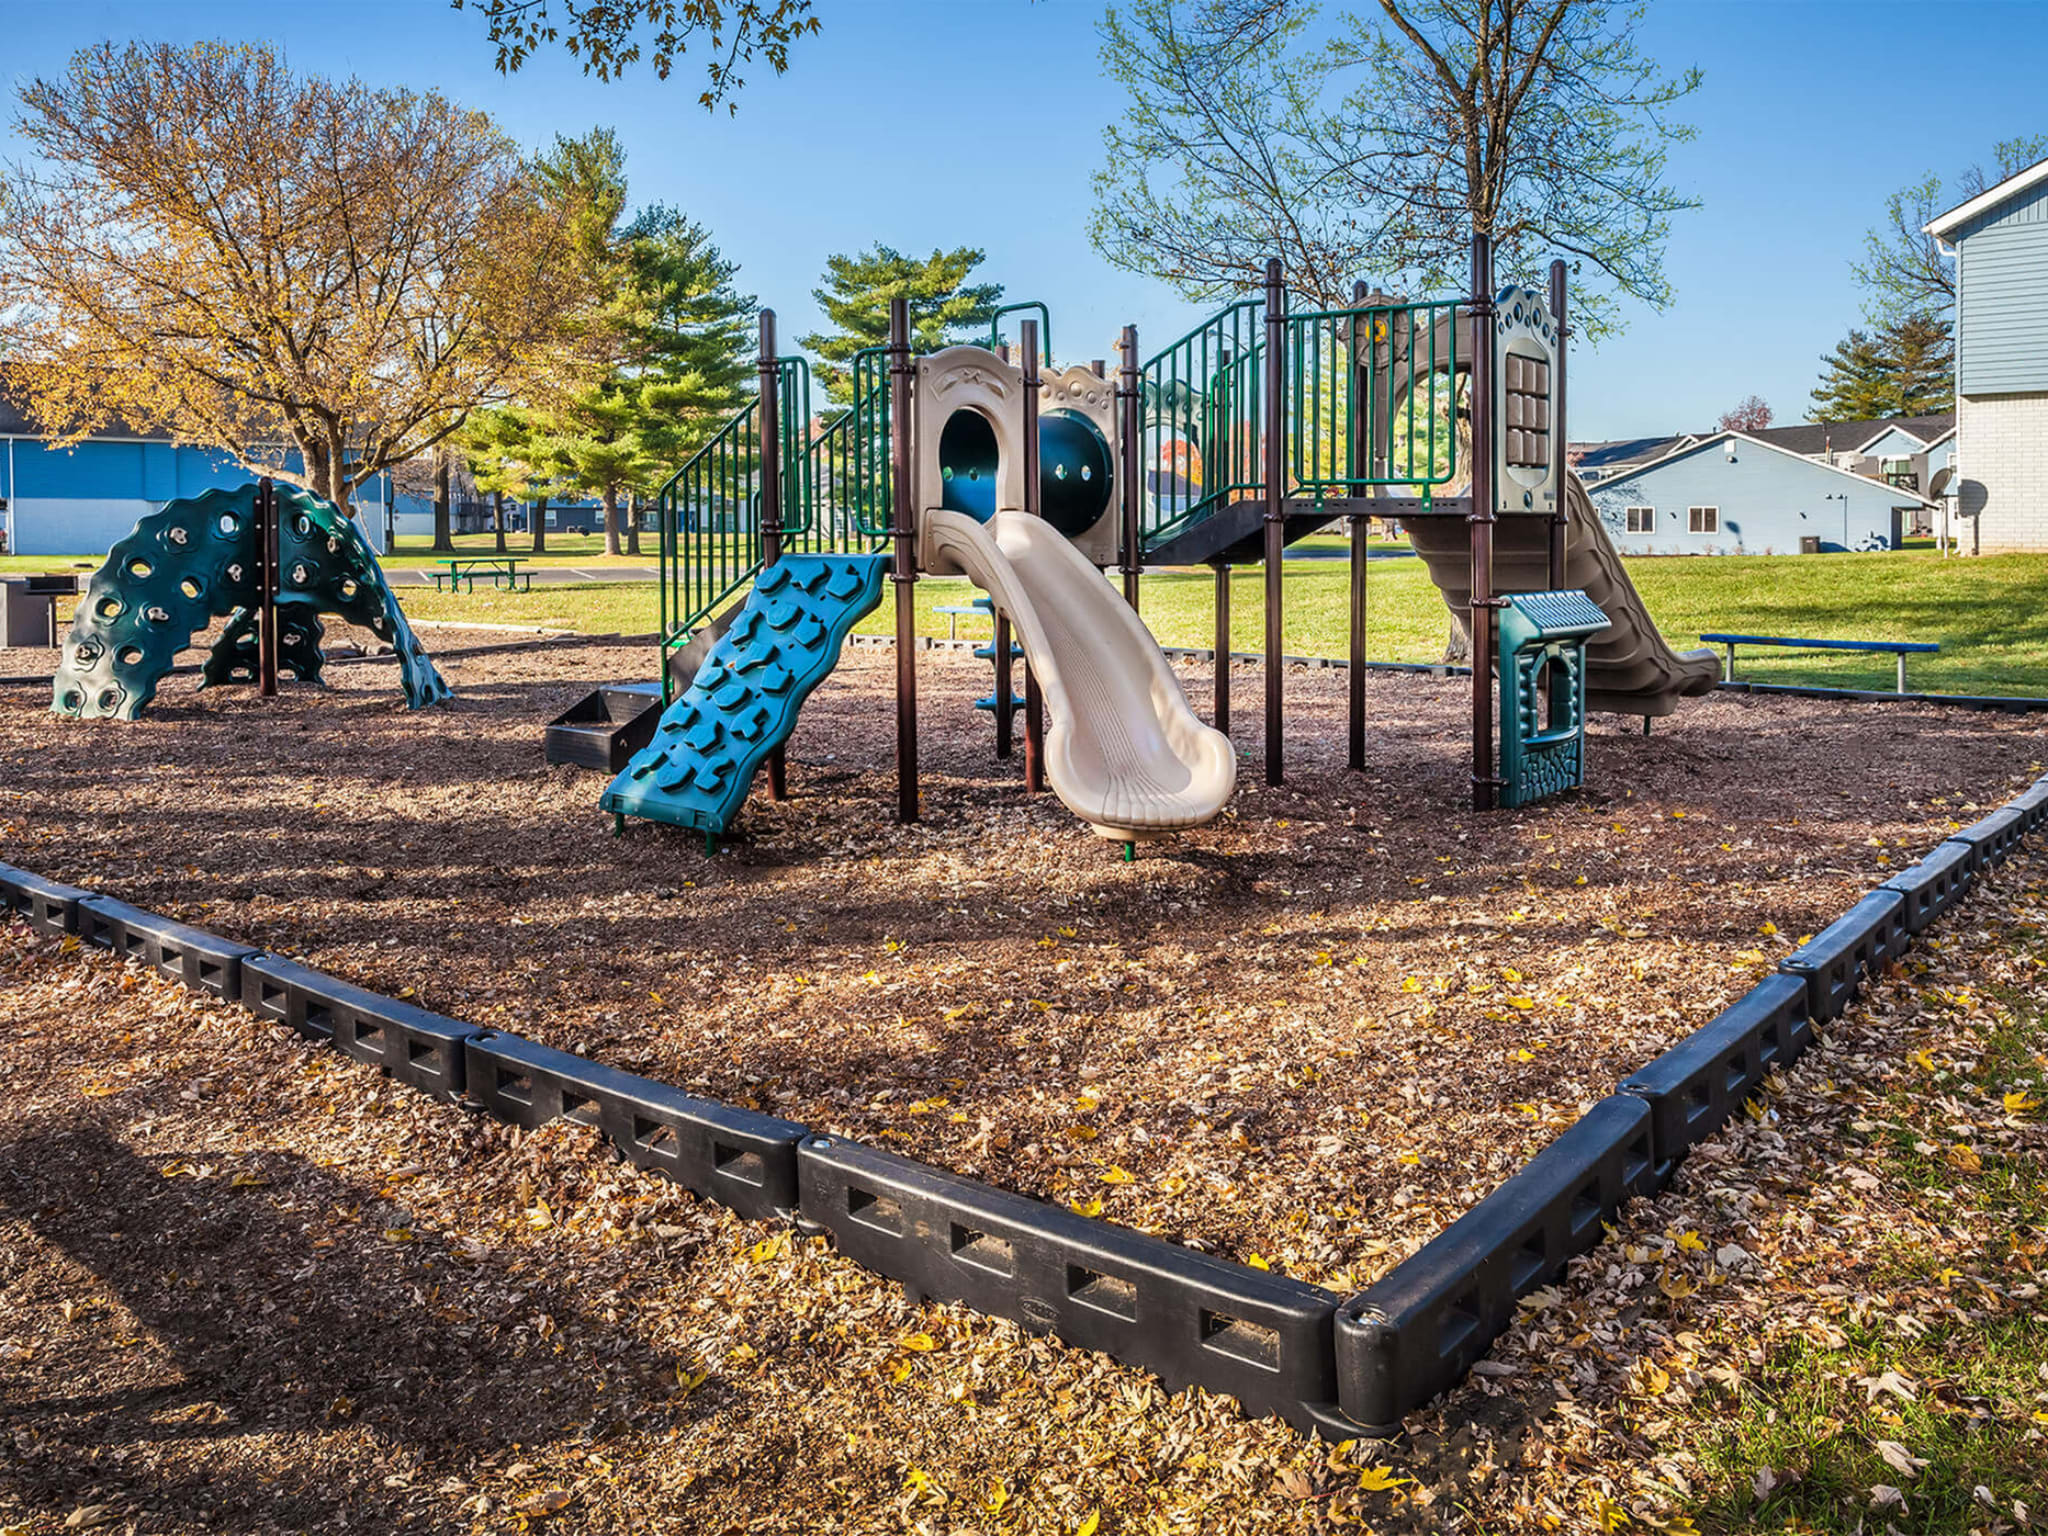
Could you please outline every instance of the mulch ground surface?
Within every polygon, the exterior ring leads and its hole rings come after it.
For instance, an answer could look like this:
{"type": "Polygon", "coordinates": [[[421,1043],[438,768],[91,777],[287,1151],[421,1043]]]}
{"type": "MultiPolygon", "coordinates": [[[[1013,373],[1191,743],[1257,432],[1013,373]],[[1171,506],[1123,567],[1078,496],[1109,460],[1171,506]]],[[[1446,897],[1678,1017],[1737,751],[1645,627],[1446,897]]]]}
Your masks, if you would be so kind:
{"type": "Polygon", "coordinates": [[[2013,1049],[2014,1009],[2042,1016],[2048,858],[2026,854],[1993,877],[1725,1133],[1696,1150],[1663,1198],[1630,1206],[1615,1237],[1537,1295],[1471,1380],[1409,1421],[1406,1443],[1331,1448],[1195,1390],[1168,1397],[1147,1376],[952,1307],[918,1307],[817,1240],[733,1218],[609,1157],[591,1131],[559,1123],[525,1135],[401,1087],[279,1028],[90,949],[0,919],[0,1402],[0,1529],[32,1536],[96,1529],[148,1536],[283,1532],[1136,1533],[2017,1529],[2040,1504],[2048,1398],[2025,1353],[1985,1347],[2039,1323],[2037,1283],[2048,1231],[2018,1225],[1994,1191],[2038,1183],[2048,1148],[2040,1038],[2013,1049]],[[1795,1445],[1750,1449],[1730,1428],[1815,1406],[1827,1424],[1795,1445]],[[1985,1453],[1991,1471],[1937,1461],[1936,1427],[1985,1453]],[[1793,1351],[1822,1370],[1786,1381],[1793,1351]]]}
{"type": "MultiPolygon", "coordinates": [[[[1740,994],[1801,936],[2041,769],[2036,722],[1941,709],[1723,697],[1691,702],[1645,738],[1634,720],[1604,720],[1590,737],[1589,791],[1532,810],[1481,816],[1467,812],[1466,687],[1408,675],[1368,680],[1370,771],[1345,771],[1341,673],[1290,672],[1287,784],[1266,787],[1256,725],[1260,672],[1237,670],[1240,793],[1218,823],[1143,849],[1133,864],[990,752],[986,663],[935,653],[922,664],[924,821],[895,822],[891,652],[857,646],[807,706],[789,749],[789,801],[757,791],[732,846],[708,860],[696,835],[641,822],[619,839],[596,806],[602,775],[542,762],[542,726],[595,682],[647,676],[651,649],[572,645],[450,659],[452,706],[405,712],[389,665],[335,666],[327,690],[289,684],[275,701],[174,677],[138,723],[55,719],[37,689],[0,690],[0,857],[317,965],[370,988],[1081,1209],[1340,1290],[1368,1282],[1438,1232],[1623,1077],[1740,994]]],[[[445,653],[507,637],[442,629],[432,643],[445,653]]],[[[1207,672],[1187,670],[1190,701],[1207,713],[1207,672]]]]}

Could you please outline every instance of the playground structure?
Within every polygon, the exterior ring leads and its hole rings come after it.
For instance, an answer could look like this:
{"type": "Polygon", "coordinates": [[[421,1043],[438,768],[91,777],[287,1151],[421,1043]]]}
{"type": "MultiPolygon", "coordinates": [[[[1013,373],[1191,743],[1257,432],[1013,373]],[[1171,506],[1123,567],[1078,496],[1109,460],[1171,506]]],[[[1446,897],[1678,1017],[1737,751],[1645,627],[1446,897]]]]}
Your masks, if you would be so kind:
{"type": "MultiPolygon", "coordinates": [[[[1588,710],[1660,716],[1719,679],[1712,652],[1674,653],[1658,634],[1565,458],[1566,277],[1553,262],[1547,295],[1516,286],[1494,293],[1490,242],[1474,240],[1471,297],[1415,302],[1356,289],[1350,307],[1293,313],[1275,260],[1260,296],[1235,302],[1142,364],[1133,326],[1120,337],[1118,366],[1052,367],[1049,314],[1037,303],[998,310],[987,342],[913,356],[906,304],[892,305],[890,341],[850,360],[846,405],[814,436],[807,362],[778,354],[773,312],[762,313],[759,393],[659,493],[664,724],[605,792],[605,809],[695,828],[713,845],[743,802],[754,762],[768,764],[771,795],[784,794],[781,749],[802,697],[837,657],[837,639],[796,677],[755,648],[785,648],[744,593],[784,561],[836,557],[887,563],[895,597],[898,818],[919,818],[915,586],[921,576],[965,574],[993,600],[995,699],[1009,699],[1013,635],[1024,659],[1024,767],[1028,790],[1050,785],[1099,834],[1128,844],[1213,818],[1234,790],[1227,632],[1231,566],[1264,564],[1264,776],[1284,781],[1283,553],[1292,541],[1342,518],[1351,536],[1349,766],[1365,768],[1366,541],[1372,518],[1401,524],[1472,642],[1472,806],[1516,805],[1580,782],[1588,710]],[[1197,720],[1139,614],[1144,570],[1207,564],[1216,572],[1217,660],[1214,725],[1197,720]],[[744,675],[757,670],[789,703],[767,708],[744,675]],[[1016,357],[999,340],[1002,315],[1022,310],[1016,357]],[[1504,624],[1510,597],[1553,596],[1504,624]],[[1460,466],[1460,423],[1469,423],[1469,463],[1460,466]]],[[[878,587],[851,580],[804,622],[819,637],[840,636],[879,601],[878,587]]],[[[993,707],[998,757],[1011,752],[1011,710],[993,707]]]]}
{"type": "Polygon", "coordinates": [[[249,683],[274,696],[280,663],[302,681],[319,682],[323,665],[321,612],[334,612],[370,630],[394,649],[408,708],[446,701],[451,693],[414,635],[371,550],[348,518],[312,494],[265,480],[172,501],[146,517],[112,549],[78,606],[53,683],[52,712],[73,717],[135,719],[151,701],[178,653],[215,617],[229,620],[203,666],[201,687],[249,683]]]}

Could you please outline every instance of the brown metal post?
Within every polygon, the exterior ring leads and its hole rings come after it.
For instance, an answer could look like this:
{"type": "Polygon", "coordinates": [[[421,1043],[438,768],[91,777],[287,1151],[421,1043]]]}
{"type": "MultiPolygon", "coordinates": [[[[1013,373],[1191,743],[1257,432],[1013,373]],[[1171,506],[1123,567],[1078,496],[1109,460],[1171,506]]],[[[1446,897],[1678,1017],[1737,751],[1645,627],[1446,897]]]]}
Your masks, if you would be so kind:
{"type": "Polygon", "coordinates": [[[1264,560],[1265,781],[1271,786],[1283,782],[1283,630],[1282,565],[1284,553],[1287,401],[1285,395],[1286,292],[1279,259],[1270,258],[1265,274],[1265,421],[1263,510],[1264,560]]]}
{"type": "MultiPolygon", "coordinates": [[[[1022,468],[1024,511],[1027,516],[1041,516],[1039,417],[1039,391],[1041,386],[1038,320],[1027,318],[1019,322],[1019,350],[1022,355],[1022,409],[1023,419],[1022,468]]],[[[1026,657],[1025,674],[1025,777],[1027,793],[1040,793],[1044,787],[1043,750],[1044,704],[1040,685],[1026,657]]]]}
{"type": "Polygon", "coordinates": [[[1117,393],[1119,453],[1118,474],[1120,497],[1123,596],[1134,612],[1139,611],[1142,567],[1142,503],[1140,438],[1142,433],[1141,389],[1136,326],[1126,324],[1120,335],[1117,393]]]}
{"type": "Polygon", "coordinates": [[[908,824],[919,820],[914,588],[917,579],[915,478],[911,431],[912,389],[915,375],[910,352],[907,298],[891,299],[889,352],[890,362],[889,424],[891,460],[891,530],[894,557],[895,629],[897,664],[898,821],[908,824]]]}
{"type": "Polygon", "coordinates": [[[1219,561],[1214,565],[1215,581],[1214,729],[1228,737],[1230,729],[1231,677],[1231,570],[1227,562],[1219,561]]]}
{"type": "Polygon", "coordinates": [[[274,481],[269,476],[259,479],[256,503],[258,534],[258,648],[259,696],[274,697],[277,693],[277,669],[279,648],[277,598],[280,584],[281,543],[277,494],[274,481]]]}
{"type": "Polygon", "coordinates": [[[1548,424],[1552,475],[1556,497],[1549,528],[1549,588],[1555,591],[1566,585],[1566,552],[1568,509],[1566,495],[1566,476],[1569,470],[1566,400],[1566,362],[1569,330],[1567,316],[1567,267],[1562,259],[1552,261],[1549,271],[1549,304],[1556,327],[1556,343],[1551,375],[1552,397],[1548,424]]]}
{"type": "MultiPolygon", "coordinates": [[[[776,564],[782,554],[782,471],[779,373],[774,311],[764,308],[759,314],[758,394],[762,562],[764,567],[776,564]]],[[[785,749],[780,743],[772,749],[766,761],[770,799],[780,802],[788,797],[785,749]]]]}
{"type": "Polygon", "coordinates": [[[1470,577],[1471,599],[1469,625],[1472,689],[1472,806],[1483,812],[1495,807],[1493,660],[1495,600],[1492,593],[1494,532],[1496,516],[1494,476],[1497,424],[1493,407],[1495,345],[1492,252],[1489,236],[1473,235],[1470,320],[1472,328],[1471,403],[1473,430],[1470,527],[1470,577]]]}
{"type": "MultiPolygon", "coordinates": [[[[1347,515],[1350,550],[1349,612],[1350,630],[1347,687],[1348,740],[1348,767],[1357,772],[1365,767],[1365,691],[1370,515],[1354,511],[1347,515]]],[[[1351,373],[1349,438],[1353,496],[1371,496],[1375,488],[1366,483],[1371,474],[1370,448],[1365,439],[1368,419],[1368,393],[1372,386],[1372,368],[1360,361],[1361,345],[1368,350],[1372,345],[1370,336],[1360,337],[1362,318],[1357,312],[1364,303],[1368,286],[1360,280],[1354,283],[1352,298],[1354,312],[1350,323],[1351,373]]]]}

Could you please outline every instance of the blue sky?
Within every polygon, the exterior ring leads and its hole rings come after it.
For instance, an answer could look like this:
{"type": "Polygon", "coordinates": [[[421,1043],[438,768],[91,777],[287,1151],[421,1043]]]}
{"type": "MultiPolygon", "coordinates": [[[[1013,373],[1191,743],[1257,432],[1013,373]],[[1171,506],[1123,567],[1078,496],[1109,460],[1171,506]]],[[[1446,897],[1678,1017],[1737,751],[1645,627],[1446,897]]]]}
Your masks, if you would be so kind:
{"type": "MultiPolygon", "coordinates": [[[[1159,285],[1110,269],[1084,237],[1102,128],[1119,106],[1096,65],[1097,0],[819,0],[824,31],[801,45],[784,79],[757,68],[734,119],[698,108],[694,61],[664,85],[645,70],[605,86],[553,55],[500,78],[476,16],[430,0],[4,0],[10,85],[56,69],[73,49],[106,37],[268,39],[284,45],[297,68],[435,88],[493,113],[526,145],[609,122],[627,145],[635,201],[667,200],[705,221],[792,338],[818,321],[812,293],[827,254],[884,241],[904,249],[977,245],[1012,297],[1046,299],[1063,359],[1107,355],[1126,321],[1156,347],[1199,316],[1159,285]]],[[[1675,152],[1671,179],[1705,206],[1676,220],[1667,258],[1678,297],[1668,312],[1632,307],[1625,335],[1574,357],[1573,436],[1610,437],[1702,427],[1750,391],[1764,394],[1783,423],[1803,419],[1819,361],[1860,311],[1847,265],[1890,191],[1930,169],[1951,175],[2003,138],[2048,128],[2040,82],[2048,77],[2048,5],[2037,3],[1783,3],[1779,0],[1659,0],[1644,27],[1646,50],[1669,68],[1699,64],[1707,80],[1690,107],[1700,138],[1675,152]]]]}

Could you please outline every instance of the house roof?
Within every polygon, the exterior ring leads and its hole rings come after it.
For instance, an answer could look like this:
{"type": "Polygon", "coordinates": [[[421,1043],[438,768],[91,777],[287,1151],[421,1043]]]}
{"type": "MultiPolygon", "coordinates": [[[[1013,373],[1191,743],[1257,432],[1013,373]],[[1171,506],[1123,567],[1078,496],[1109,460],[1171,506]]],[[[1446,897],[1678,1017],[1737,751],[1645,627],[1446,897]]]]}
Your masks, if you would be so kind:
{"type": "Polygon", "coordinates": [[[1776,453],[1817,473],[1842,476],[1865,488],[1882,487],[1898,498],[1908,499],[1930,508],[1938,507],[1937,503],[1915,492],[1881,482],[1823,462],[1798,451],[1746,432],[1727,430],[1687,443],[1651,462],[1631,467],[1626,474],[1609,477],[1635,479],[1653,473],[1668,465],[1733,439],[1776,453]]]}
{"type": "Polygon", "coordinates": [[[1859,452],[1891,430],[1900,430],[1927,447],[1954,428],[1954,412],[1946,412],[1918,416],[1823,423],[1805,423],[1784,427],[1760,429],[1746,435],[1807,457],[1827,452],[1859,452]]]}
{"type": "Polygon", "coordinates": [[[1605,473],[1625,465],[1645,462],[1666,455],[1677,446],[1695,440],[1689,433],[1664,436],[1570,444],[1570,450],[1577,456],[1572,466],[1582,474],[1590,472],[1605,473]]]}
{"type": "MultiPolygon", "coordinates": [[[[53,435],[0,387],[0,437],[47,438],[53,435]]],[[[100,438],[160,441],[169,442],[172,434],[162,429],[138,430],[123,423],[105,423],[91,429],[84,434],[87,439],[100,438]]]]}
{"type": "Polygon", "coordinates": [[[1939,239],[1945,238],[1962,225],[2008,200],[2048,180],[2048,159],[2043,159],[2007,178],[1937,217],[1924,226],[1923,230],[1939,239]]]}

